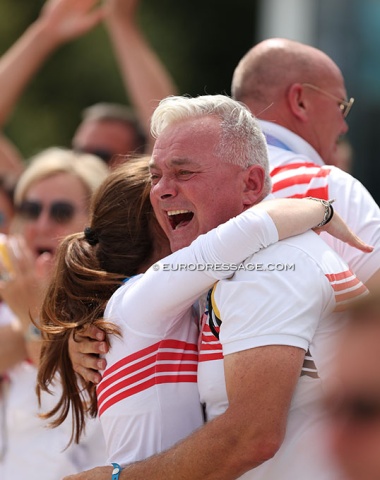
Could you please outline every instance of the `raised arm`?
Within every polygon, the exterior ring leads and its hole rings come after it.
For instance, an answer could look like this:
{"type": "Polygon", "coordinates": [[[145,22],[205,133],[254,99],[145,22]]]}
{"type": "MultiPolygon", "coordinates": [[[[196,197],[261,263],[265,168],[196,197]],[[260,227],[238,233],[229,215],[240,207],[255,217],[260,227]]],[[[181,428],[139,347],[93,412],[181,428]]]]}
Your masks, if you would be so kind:
{"type": "Polygon", "coordinates": [[[123,78],[128,95],[135,109],[139,119],[149,139],[149,150],[151,151],[153,144],[153,139],[150,135],[150,118],[159,101],[167,96],[177,94],[177,89],[169,73],[159,58],[150,46],[141,31],[136,21],[136,16],[139,0],[105,0],[106,12],[106,22],[123,78]]]}
{"type": "Polygon", "coordinates": [[[2,94],[0,98],[0,127],[5,124],[17,101],[29,82],[51,54],[63,44],[84,34],[98,24],[104,15],[100,8],[94,8],[98,0],[47,0],[38,18],[0,59],[0,90],[2,94]]]}
{"type": "MultiPolygon", "coordinates": [[[[133,289],[129,289],[123,305],[126,316],[130,306],[132,311],[139,305],[139,314],[148,318],[156,318],[159,333],[160,332],[162,315],[169,315],[174,318],[190,306],[217,281],[232,276],[236,270],[236,266],[246,258],[280,239],[301,233],[329,218],[331,211],[329,206],[322,205],[320,201],[308,200],[281,199],[273,201],[273,206],[267,201],[253,207],[207,233],[198,237],[191,245],[176,252],[158,262],[148,270],[133,289]],[[152,297],[150,302],[143,302],[148,293],[154,291],[156,302],[152,297]]],[[[154,335],[154,322],[150,322],[150,334],[154,335]]],[[[138,316],[133,316],[138,324],[138,316]]],[[[133,319],[128,323],[133,326],[133,319]]]]}

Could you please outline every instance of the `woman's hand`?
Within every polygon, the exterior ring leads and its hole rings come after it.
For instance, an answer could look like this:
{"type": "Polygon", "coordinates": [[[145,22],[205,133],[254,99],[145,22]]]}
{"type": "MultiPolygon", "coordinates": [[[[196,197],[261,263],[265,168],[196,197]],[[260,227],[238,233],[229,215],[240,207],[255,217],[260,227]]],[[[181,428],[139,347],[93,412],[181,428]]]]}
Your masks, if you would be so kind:
{"type": "Polygon", "coordinates": [[[316,233],[320,233],[321,231],[325,231],[336,238],[364,252],[368,253],[373,251],[374,247],[368,245],[359,238],[348,226],[335,210],[332,219],[327,224],[322,227],[313,229],[316,233]]]}

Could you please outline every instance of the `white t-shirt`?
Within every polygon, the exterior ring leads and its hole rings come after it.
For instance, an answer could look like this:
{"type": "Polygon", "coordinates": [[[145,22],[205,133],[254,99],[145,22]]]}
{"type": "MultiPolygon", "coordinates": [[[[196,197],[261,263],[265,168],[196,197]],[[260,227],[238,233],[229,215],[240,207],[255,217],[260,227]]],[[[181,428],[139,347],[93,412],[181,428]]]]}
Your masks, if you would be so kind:
{"type": "Polygon", "coordinates": [[[270,122],[260,121],[260,125],[267,137],[271,174],[273,185],[272,192],[275,197],[291,197],[300,198],[309,196],[327,199],[335,199],[333,206],[354,232],[364,241],[375,248],[372,253],[364,253],[325,233],[321,234],[323,239],[346,261],[350,268],[364,283],[378,270],[380,263],[380,209],[365,187],[357,180],[349,174],[333,166],[327,166],[315,150],[303,139],[294,133],[281,126],[270,122]]]}
{"type": "Polygon", "coordinates": [[[249,210],[196,240],[190,246],[167,257],[152,267],[144,274],[132,278],[120,287],[110,299],[105,312],[105,317],[120,327],[122,337],[112,336],[110,353],[106,355],[107,366],[97,390],[99,414],[107,445],[109,461],[125,464],[142,459],[168,448],[203,424],[203,413],[200,403],[197,385],[198,337],[199,333],[197,319],[192,306],[201,294],[207,291],[217,280],[231,276],[232,272],[225,266],[239,262],[262,247],[277,241],[278,233],[270,217],[264,212],[249,210]]]}
{"type": "MultiPolygon", "coordinates": [[[[214,310],[222,321],[219,331],[220,341],[211,333],[206,314],[203,323],[199,361],[198,380],[201,401],[205,403],[208,420],[222,414],[228,406],[223,364],[224,356],[248,349],[272,345],[294,346],[307,351],[301,375],[292,401],[288,418],[285,441],[273,458],[240,478],[256,480],[297,480],[303,478],[310,480],[338,479],[320,437],[320,432],[323,427],[323,416],[318,404],[324,379],[334,354],[334,341],[343,324],[333,311],[342,309],[344,305],[352,299],[366,292],[366,288],[349,270],[346,264],[313,231],[278,242],[245,261],[246,270],[240,270],[230,279],[220,281],[214,288],[213,296],[214,310]],[[252,271],[249,265],[253,265],[261,271],[252,271]]],[[[254,410],[255,400],[250,399],[254,410]]]]}

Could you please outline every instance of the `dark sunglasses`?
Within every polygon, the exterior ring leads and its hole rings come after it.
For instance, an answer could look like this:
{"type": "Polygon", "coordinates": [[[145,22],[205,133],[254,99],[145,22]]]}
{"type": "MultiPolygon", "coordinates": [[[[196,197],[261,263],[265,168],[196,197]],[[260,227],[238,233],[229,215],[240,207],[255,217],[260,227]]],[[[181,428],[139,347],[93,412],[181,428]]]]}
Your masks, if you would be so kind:
{"type": "Polygon", "coordinates": [[[343,419],[351,424],[360,425],[369,425],[380,418],[380,398],[369,396],[367,397],[361,394],[360,395],[342,398],[335,402],[327,401],[327,408],[333,418],[339,419],[343,419]]]}
{"type": "MultiPolygon", "coordinates": [[[[72,220],[76,209],[74,205],[68,202],[62,201],[57,201],[52,203],[48,206],[50,219],[57,223],[62,224],[67,223],[72,220]]],[[[41,202],[33,201],[23,201],[17,208],[18,214],[25,220],[32,221],[36,221],[39,217],[45,207],[41,202]]]]}

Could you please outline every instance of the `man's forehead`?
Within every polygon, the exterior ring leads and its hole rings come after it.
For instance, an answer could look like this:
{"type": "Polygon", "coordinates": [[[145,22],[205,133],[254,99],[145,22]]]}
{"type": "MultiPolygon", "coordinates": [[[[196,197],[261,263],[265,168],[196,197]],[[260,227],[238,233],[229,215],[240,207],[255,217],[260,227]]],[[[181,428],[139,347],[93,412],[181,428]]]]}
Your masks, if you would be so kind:
{"type": "Polygon", "coordinates": [[[219,141],[220,128],[218,120],[212,116],[206,116],[204,117],[191,118],[180,122],[174,123],[166,127],[156,140],[153,150],[150,164],[150,168],[158,168],[162,167],[175,168],[182,166],[192,166],[199,167],[214,157],[215,146],[219,141]]]}

